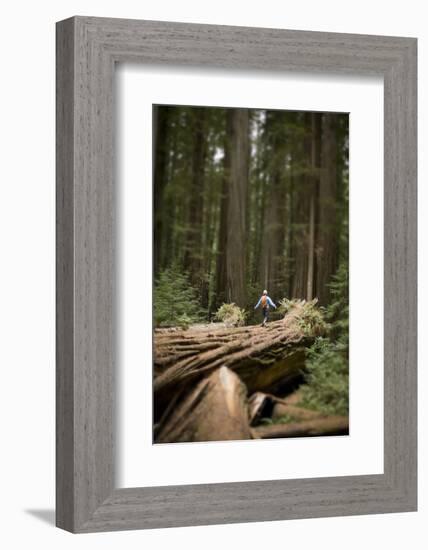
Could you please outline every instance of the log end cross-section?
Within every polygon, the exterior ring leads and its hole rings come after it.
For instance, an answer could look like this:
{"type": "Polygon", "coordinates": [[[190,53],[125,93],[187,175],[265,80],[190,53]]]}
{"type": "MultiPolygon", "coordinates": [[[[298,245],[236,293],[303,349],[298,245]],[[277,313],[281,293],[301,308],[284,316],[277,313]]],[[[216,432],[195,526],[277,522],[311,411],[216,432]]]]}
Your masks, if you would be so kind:
{"type": "Polygon", "coordinates": [[[252,433],[249,427],[247,398],[245,386],[234,372],[223,366],[198,383],[191,392],[176,400],[168,407],[155,430],[155,443],[234,440],[251,439],[252,433]]]}

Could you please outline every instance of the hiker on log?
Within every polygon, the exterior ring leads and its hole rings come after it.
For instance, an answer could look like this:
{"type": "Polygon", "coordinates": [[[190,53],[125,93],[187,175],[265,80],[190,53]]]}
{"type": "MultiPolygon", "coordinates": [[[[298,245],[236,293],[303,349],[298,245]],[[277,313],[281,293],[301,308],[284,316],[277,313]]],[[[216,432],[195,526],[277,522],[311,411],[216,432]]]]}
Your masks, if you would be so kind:
{"type": "Polygon", "coordinates": [[[262,308],[263,316],[263,321],[261,325],[261,326],[265,326],[268,320],[269,308],[271,306],[275,309],[277,307],[268,295],[268,294],[267,290],[264,290],[262,295],[259,300],[254,309],[257,309],[261,304],[262,308]]]}

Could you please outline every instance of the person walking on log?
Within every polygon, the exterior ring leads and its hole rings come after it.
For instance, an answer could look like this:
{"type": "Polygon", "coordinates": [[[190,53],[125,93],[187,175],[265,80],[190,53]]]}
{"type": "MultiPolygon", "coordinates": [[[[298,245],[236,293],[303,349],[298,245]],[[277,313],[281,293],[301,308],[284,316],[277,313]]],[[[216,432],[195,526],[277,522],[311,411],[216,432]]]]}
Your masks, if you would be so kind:
{"type": "Polygon", "coordinates": [[[265,326],[268,320],[269,308],[271,306],[275,309],[277,307],[268,295],[268,294],[267,290],[264,290],[262,295],[259,300],[254,309],[257,309],[261,304],[262,308],[263,316],[263,321],[261,325],[261,326],[265,326]]]}

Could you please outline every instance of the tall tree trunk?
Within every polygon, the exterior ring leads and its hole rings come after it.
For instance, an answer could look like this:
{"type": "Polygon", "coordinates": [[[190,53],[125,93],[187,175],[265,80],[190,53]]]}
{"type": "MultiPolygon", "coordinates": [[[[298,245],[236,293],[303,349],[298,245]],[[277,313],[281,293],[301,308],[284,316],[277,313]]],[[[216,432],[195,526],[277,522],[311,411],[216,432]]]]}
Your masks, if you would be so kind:
{"type": "Polygon", "coordinates": [[[306,295],[306,300],[312,300],[314,293],[315,256],[315,214],[316,202],[318,194],[319,180],[320,141],[320,115],[317,113],[311,113],[311,163],[312,171],[311,180],[312,178],[311,186],[309,210],[308,248],[307,290],[306,295]]]}
{"type": "Polygon", "coordinates": [[[295,153],[296,157],[295,162],[297,166],[302,166],[296,179],[295,192],[295,201],[293,223],[293,249],[294,263],[292,289],[292,298],[307,298],[309,260],[310,230],[310,216],[311,202],[313,191],[312,168],[311,160],[312,150],[312,136],[311,113],[305,113],[303,117],[304,139],[301,147],[295,149],[295,153]]]}
{"type": "Polygon", "coordinates": [[[260,268],[262,264],[263,253],[263,241],[266,212],[266,177],[264,173],[262,176],[259,176],[260,195],[256,203],[256,211],[255,213],[256,225],[253,245],[254,251],[252,281],[254,283],[259,280],[260,268]]]}
{"type": "MultiPolygon", "coordinates": [[[[216,252],[215,238],[218,232],[218,192],[214,185],[212,185],[212,173],[208,173],[208,192],[204,200],[203,238],[202,242],[203,256],[202,261],[203,277],[201,291],[201,304],[203,308],[207,309],[208,313],[208,320],[211,316],[212,304],[210,298],[210,291],[212,278],[216,261],[213,262],[216,252]]],[[[208,156],[210,165],[212,162],[212,154],[208,156]]]]}
{"type": "Polygon", "coordinates": [[[308,258],[307,279],[306,300],[312,300],[313,296],[314,263],[315,241],[315,197],[313,193],[310,198],[309,213],[308,245],[308,258]]]}
{"type": "Polygon", "coordinates": [[[268,135],[269,147],[266,153],[271,156],[269,169],[268,184],[268,195],[263,230],[263,241],[261,269],[261,283],[276,300],[284,296],[284,258],[285,228],[286,222],[285,218],[286,186],[284,175],[286,168],[287,142],[284,134],[286,127],[288,114],[282,114],[281,118],[277,112],[267,112],[266,119],[266,128],[268,135]]]}
{"type": "Polygon", "coordinates": [[[228,302],[233,302],[242,307],[246,307],[246,240],[247,236],[246,225],[246,217],[249,170],[249,113],[247,109],[230,109],[227,115],[229,119],[228,129],[230,133],[228,143],[230,150],[230,165],[228,189],[227,228],[226,255],[226,272],[227,276],[226,297],[228,302]]]}
{"type": "MultiPolygon", "coordinates": [[[[164,192],[164,196],[162,204],[162,211],[158,213],[161,217],[162,231],[160,246],[160,250],[158,262],[158,269],[162,270],[176,259],[176,241],[174,233],[174,224],[170,222],[176,218],[176,204],[170,194],[164,192]]],[[[178,156],[177,145],[179,138],[173,123],[173,117],[174,111],[171,111],[169,118],[169,151],[170,149],[166,175],[167,185],[172,185],[174,180],[177,168],[177,158],[178,156]]]]}
{"type": "Polygon", "coordinates": [[[220,202],[220,213],[219,230],[217,250],[216,277],[215,308],[218,309],[226,299],[227,275],[227,264],[226,260],[227,254],[227,237],[228,233],[227,229],[228,217],[229,193],[230,167],[230,147],[228,143],[232,131],[231,126],[231,118],[226,113],[226,133],[224,145],[223,175],[220,202]]]}
{"type": "Polygon", "coordinates": [[[267,162],[264,154],[265,148],[263,137],[263,132],[265,125],[265,120],[259,111],[255,121],[255,147],[253,159],[253,169],[250,178],[250,230],[251,228],[249,246],[250,257],[249,274],[249,279],[253,285],[259,282],[260,267],[262,259],[263,241],[263,232],[265,217],[266,195],[266,168],[267,162]]]}
{"type": "Polygon", "coordinates": [[[153,113],[153,190],[154,212],[154,272],[158,273],[160,267],[161,255],[161,248],[163,237],[164,226],[163,221],[164,196],[165,188],[167,183],[168,165],[169,129],[169,107],[165,106],[153,106],[153,113]]]}
{"type": "Polygon", "coordinates": [[[328,285],[337,268],[337,232],[336,213],[337,167],[336,124],[336,115],[325,113],[322,118],[321,163],[319,194],[317,261],[317,275],[316,286],[317,296],[321,305],[329,304],[330,292],[328,285]]]}
{"type": "Polygon", "coordinates": [[[193,108],[190,119],[192,123],[191,128],[193,133],[192,162],[191,178],[189,198],[189,215],[187,231],[186,248],[184,258],[184,267],[189,272],[191,281],[193,285],[200,285],[200,272],[202,264],[202,249],[201,242],[202,234],[203,200],[206,152],[206,108],[193,108]]]}

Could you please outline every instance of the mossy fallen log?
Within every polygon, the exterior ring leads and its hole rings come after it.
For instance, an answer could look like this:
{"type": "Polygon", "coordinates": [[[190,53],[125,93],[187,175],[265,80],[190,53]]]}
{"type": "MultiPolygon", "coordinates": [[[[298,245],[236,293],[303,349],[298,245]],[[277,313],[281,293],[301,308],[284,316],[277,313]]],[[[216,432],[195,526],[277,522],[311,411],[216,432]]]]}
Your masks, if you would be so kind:
{"type": "Polygon", "coordinates": [[[314,315],[315,301],[309,302],[302,301],[294,303],[283,319],[269,323],[266,327],[252,326],[233,328],[210,326],[195,330],[155,331],[154,340],[154,401],[155,419],[159,418],[176,393],[184,386],[190,387],[198,381],[223,365],[234,371],[247,386],[249,394],[259,391],[269,392],[281,395],[302,377],[305,361],[307,348],[313,343],[314,339],[325,331],[325,326],[319,322],[319,315],[314,315]]]}
{"type": "Polygon", "coordinates": [[[235,373],[226,367],[221,367],[205,378],[188,394],[179,395],[172,401],[157,425],[154,434],[155,443],[163,443],[205,441],[217,441],[251,439],[252,433],[249,427],[246,388],[235,373]]]}

